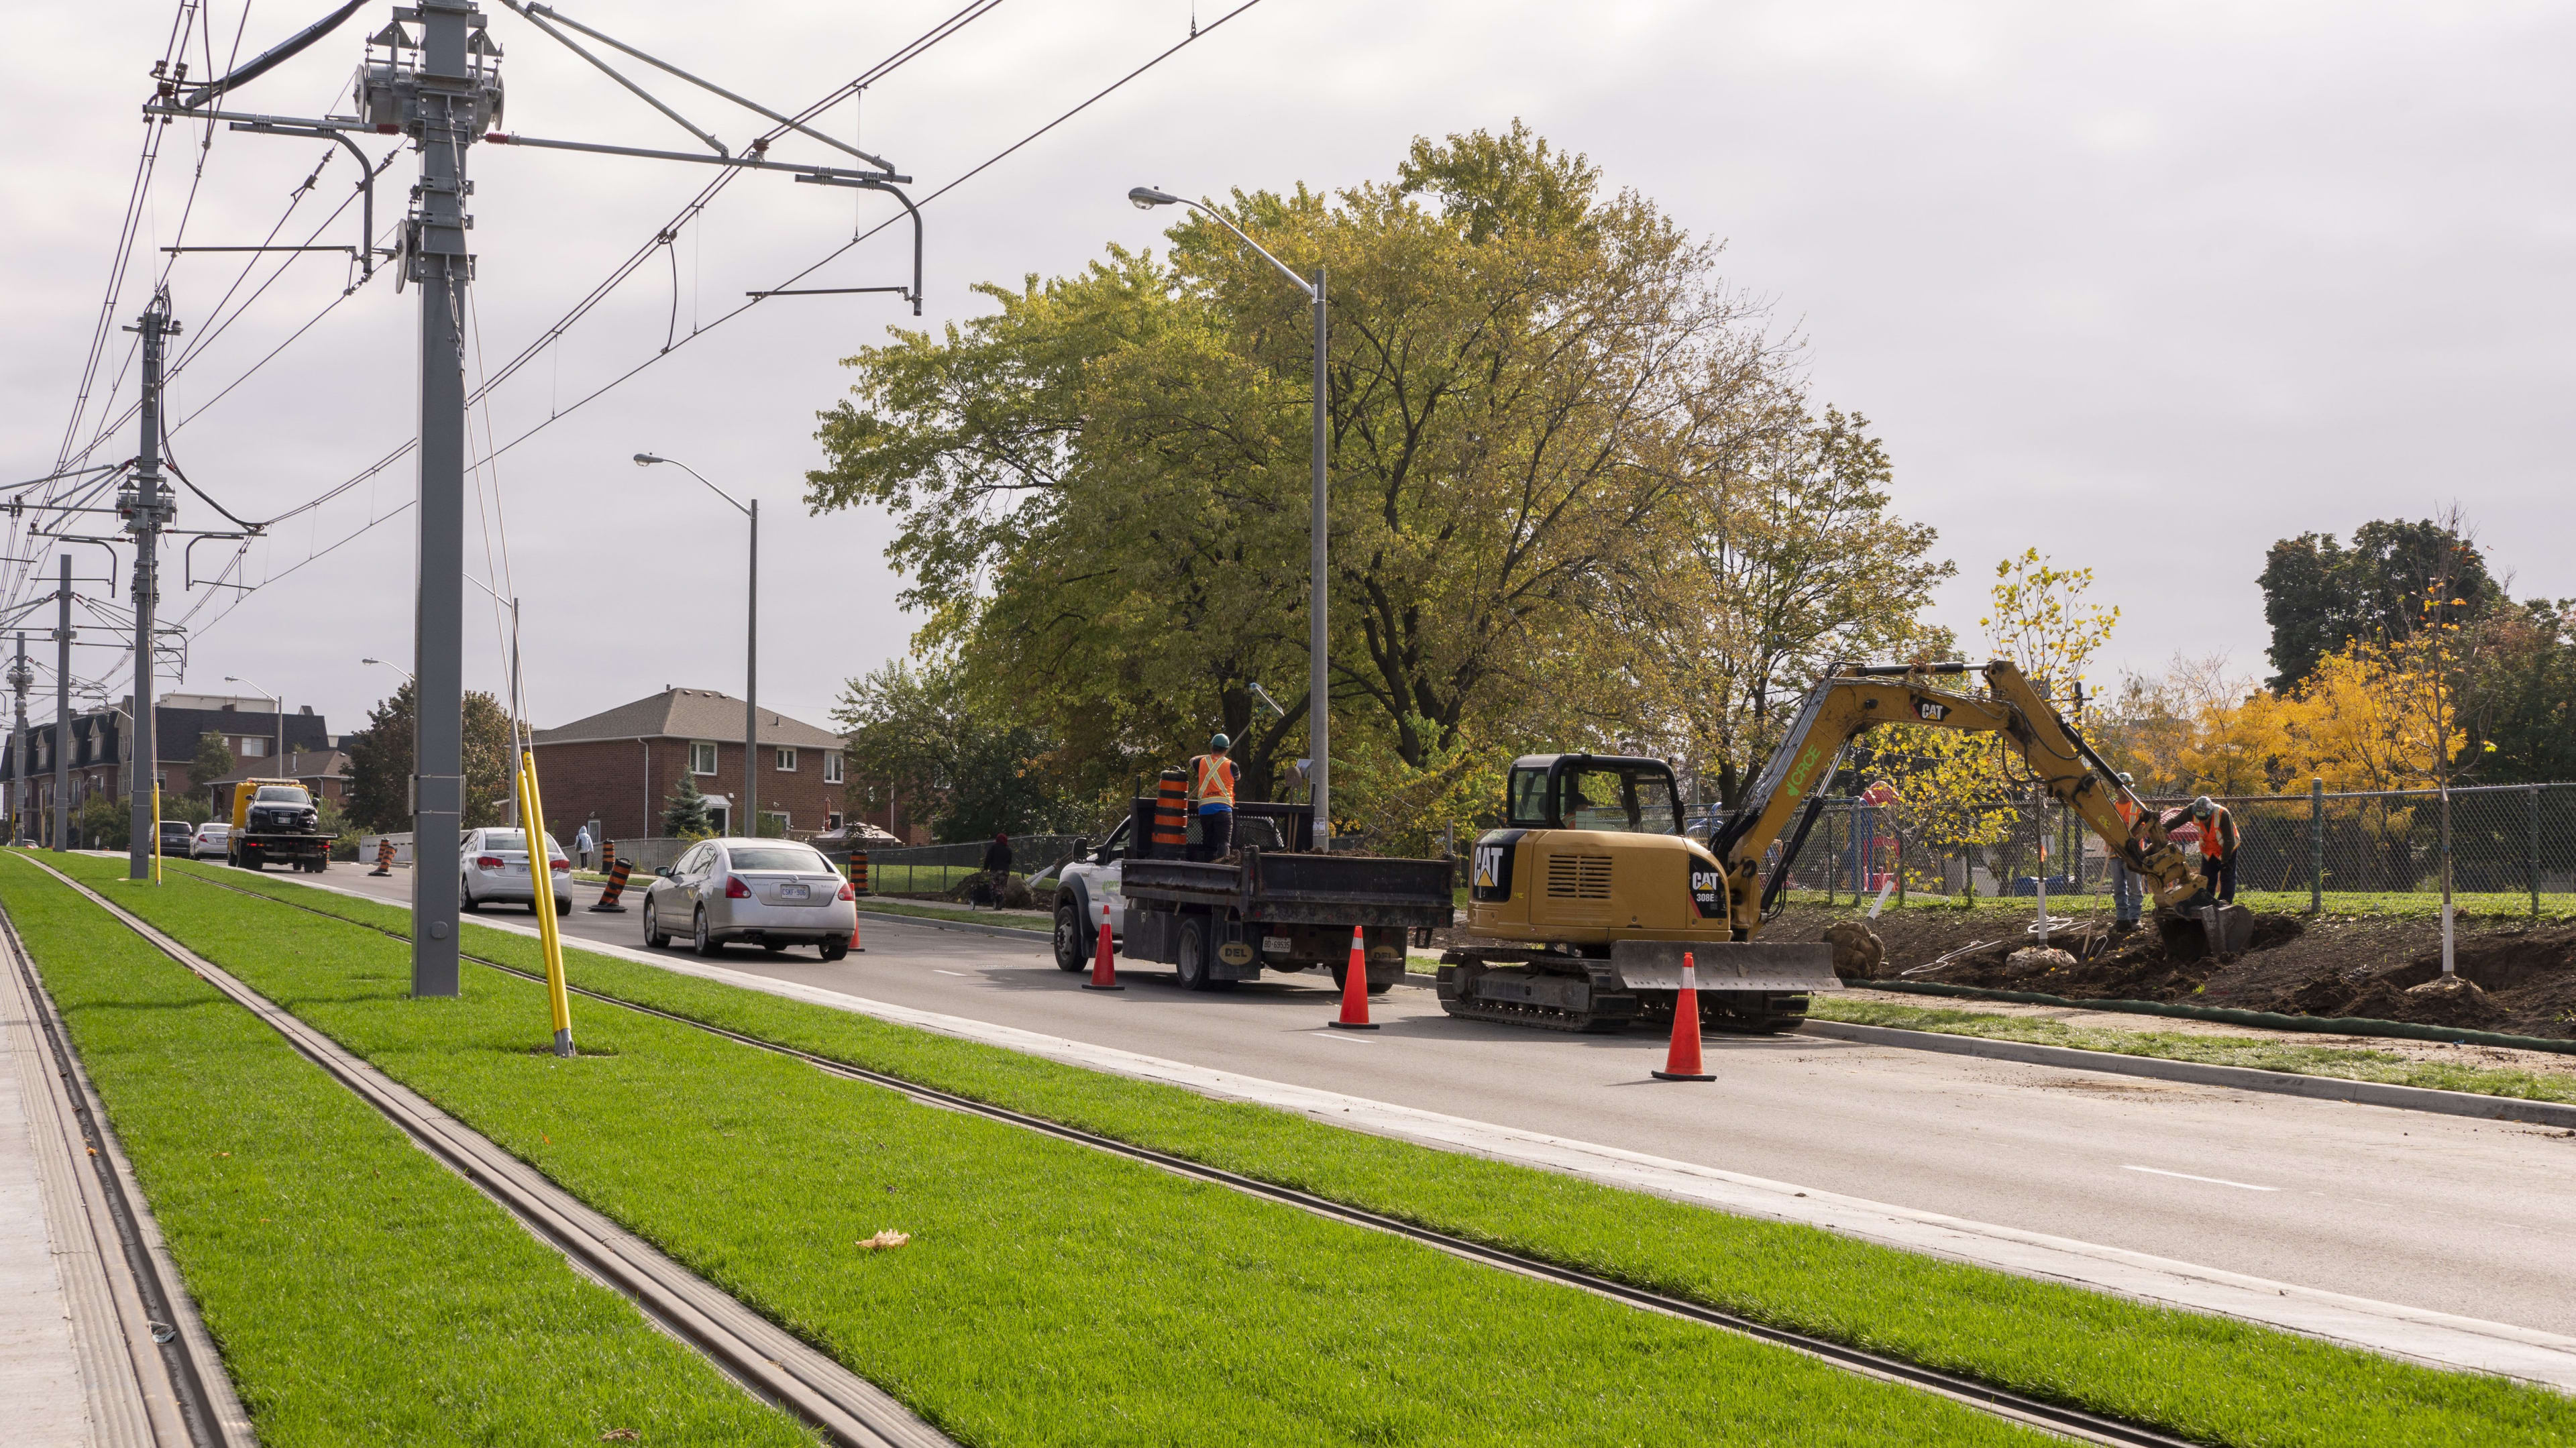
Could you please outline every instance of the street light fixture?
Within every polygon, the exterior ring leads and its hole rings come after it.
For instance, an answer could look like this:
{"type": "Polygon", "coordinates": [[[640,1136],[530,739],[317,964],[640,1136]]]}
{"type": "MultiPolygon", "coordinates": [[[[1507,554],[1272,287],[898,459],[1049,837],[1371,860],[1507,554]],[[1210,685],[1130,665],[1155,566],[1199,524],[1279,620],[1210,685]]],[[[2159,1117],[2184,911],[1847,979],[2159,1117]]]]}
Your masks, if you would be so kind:
{"type": "Polygon", "coordinates": [[[239,683],[270,699],[275,709],[277,722],[275,730],[276,756],[282,762],[285,758],[284,721],[282,698],[267,691],[248,679],[232,676],[224,676],[224,682],[239,683]]]}
{"type": "Polygon", "coordinates": [[[1190,207],[1214,220],[1279,271],[1310,300],[1312,313],[1312,400],[1310,550],[1310,665],[1309,742],[1313,759],[1310,790],[1314,841],[1318,849],[1329,848],[1329,674],[1327,612],[1327,303],[1325,270],[1319,262],[1311,283],[1254,241],[1225,215],[1206,204],[1154,188],[1137,185],[1127,195],[1140,211],[1176,204],[1190,207]]]}
{"type": "Polygon", "coordinates": [[[678,466],[749,519],[748,579],[743,803],[735,821],[738,833],[758,833],[757,795],[757,584],[758,502],[737,500],[683,462],[640,451],[632,457],[638,467],[664,463],[678,466]]]}
{"type": "Polygon", "coordinates": [[[416,679],[412,673],[386,661],[371,657],[361,658],[361,664],[376,665],[386,667],[401,675],[407,683],[416,684],[416,679]]]}

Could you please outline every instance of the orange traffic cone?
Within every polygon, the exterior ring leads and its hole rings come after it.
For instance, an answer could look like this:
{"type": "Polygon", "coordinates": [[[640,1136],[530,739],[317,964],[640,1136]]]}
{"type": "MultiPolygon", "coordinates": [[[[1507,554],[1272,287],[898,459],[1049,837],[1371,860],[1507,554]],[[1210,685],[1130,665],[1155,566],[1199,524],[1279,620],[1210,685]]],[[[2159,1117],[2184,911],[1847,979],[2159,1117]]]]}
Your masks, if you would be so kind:
{"type": "Polygon", "coordinates": [[[854,911],[853,925],[848,944],[848,953],[865,953],[865,948],[861,943],[860,922],[854,911]]]}
{"type": "Polygon", "coordinates": [[[1092,978],[1082,985],[1085,990],[1123,991],[1123,986],[1117,983],[1113,958],[1113,938],[1108,904],[1104,901],[1101,906],[1101,921],[1092,978]]]}
{"type": "Polygon", "coordinates": [[[1651,1073],[1655,1079],[1681,1081],[1714,1081],[1714,1076],[1703,1072],[1700,1030],[1693,953],[1685,951],[1681,983],[1675,1002],[1673,1027],[1666,1067],[1651,1073]]]}
{"type": "Polygon", "coordinates": [[[1380,1029],[1369,1020],[1367,969],[1362,928],[1355,925],[1349,960],[1345,970],[1340,1011],[1337,1018],[1327,1024],[1333,1028],[1365,1030],[1380,1029]]]}

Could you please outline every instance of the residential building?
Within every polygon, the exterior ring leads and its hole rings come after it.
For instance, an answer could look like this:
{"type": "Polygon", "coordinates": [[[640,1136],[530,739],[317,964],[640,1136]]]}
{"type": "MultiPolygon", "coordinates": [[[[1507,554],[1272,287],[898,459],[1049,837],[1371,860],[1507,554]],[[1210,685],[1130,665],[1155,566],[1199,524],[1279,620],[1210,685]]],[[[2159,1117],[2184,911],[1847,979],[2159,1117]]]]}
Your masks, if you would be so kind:
{"type": "MultiPolygon", "coordinates": [[[[190,765],[202,734],[221,736],[246,776],[269,777],[258,761],[273,760],[280,736],[295,754],[329,751],[333,743],[325,719],[307,707],[279,718],[274,703],[265,699],[171,693],[155,706],[157,773],[165,804],[191,793],[205,793],[212,782],[191,780],[190,765]]],[[[127,727],[131,717],[131,695],[111,707],[78,713],[68,722],[70,809],[75,815],[91,795],[103,792],[121,799],[126,794],[127,727]]],[[[26,805],[40,817],[29,822],[30,835],[49,840],[58,728],[56,721],[29,721],[26,805]]],[[[14,740],[0,727],[0,780],[13,789],[17,774],[14,740]]]]}
{"type": "MultiPolygon", "coordinates": [[[[675,687],[559,727],[536,730],[532,747],[551,832],[568,843],[581,824],[598,820],[609,838],[650,838],[662,835],[662,814],[686,775],[706,797],[719,832],[734,832],[743,770],[744,703],[718,690],[675,687]]],[[[763,708],[758,729],[758,807],[774,828],[801,838],[841,826],[844,816],[843,739],[824,729],[763,708]]]]}
{"type": "Polygon", "coordinates": [[[350,792],[349,755],[337,747],[296,751],[281,766],[269,759],[238,762],[235,772],[206,782],[203,787],[211,791],[219,813],[228,809],[234,786],[249,780],[297,779],[317,800],[344,804],[350,792]]]}

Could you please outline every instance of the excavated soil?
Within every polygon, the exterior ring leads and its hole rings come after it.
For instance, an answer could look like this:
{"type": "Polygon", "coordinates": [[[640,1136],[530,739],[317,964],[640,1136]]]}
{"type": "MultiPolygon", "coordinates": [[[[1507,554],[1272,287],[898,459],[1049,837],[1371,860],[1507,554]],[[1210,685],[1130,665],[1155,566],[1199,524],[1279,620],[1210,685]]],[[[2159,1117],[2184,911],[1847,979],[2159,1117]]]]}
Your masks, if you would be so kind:
{"type": "MultiPolygon", "coordinates": [[[[2258,915],[2252,945],[2232,957],[2207,957],[2197,925],[2165,918],[2124,936],[2109,933],[2106,915],[2071,932],[2054,932],[2049,943],[2077,957],[2071,966],[2035,954],[2011,957],[2038,942],[2026,932],[2030,917],[1987,910],[1910,909],[1886,913],[1873,925],[1886,950],[1877,976],[2071,997],[2176,1002],[2325,1017],[2359,1017],[2555,1038],[2576,1038],[2576,925],[2462,920],[2457,924],[2456,968],[2466,987],[2438,985],[2440,933],[2436,920],[2258,915]]],[[[1829,925],[1851,921],[1851,912],[1799,907],[1763,932],[1774,940],[1822,940],[1829,925]]]]}

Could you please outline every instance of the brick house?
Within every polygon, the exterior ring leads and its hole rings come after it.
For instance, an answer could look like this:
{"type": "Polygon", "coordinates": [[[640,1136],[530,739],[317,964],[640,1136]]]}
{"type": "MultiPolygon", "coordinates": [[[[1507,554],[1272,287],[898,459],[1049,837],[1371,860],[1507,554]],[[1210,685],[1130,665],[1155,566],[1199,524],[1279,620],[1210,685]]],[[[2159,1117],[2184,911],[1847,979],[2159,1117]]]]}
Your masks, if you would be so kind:
{"type": "MultiPolygon", "coordinates": [[[[568,843],[582,823],[598,819],[610,839],[659,837],[662,813],[685,773],[693,777],[723,832],[732,832],[743,771],[744,701],[716,690],[668,688],[658,693],[556,728],[536,730],[532,746],[551,831],[568,843]]],[[[783,830],[801,837],[840,827],[844,818],[843,739],[825,730],[765,709],[760,710],[758,808],[783,830]]]]}
{"type": "MultiPolygon", "coordinates": [[[[269,769],[281,730],[288,750],[301,757],[332,749],[325,719],[306,708],[281,718],[267,699],[173,693],[155,706],[157,771],[166,809],[176,798],[205,793],[209,782],[190,779],[190,765],[200,736],[210,733],[223,737],[245,777],[275,777],[269,769]]],[[[69,807],[75,815],[90,796],[101,793],[125,797],[126,734],[131,705],[130,695],[114,707],[76,713],[69,722],[69,807]]],[[[29,721],[25,809],[35,813],[26,830],[36,838],[50,838],[57,724],[29,721]]],[[[0,781],[16,780],[15,742],[6,726],[0,731],[0,781]]]]}
{"type": "Polygon", "coordinates": [[[233,773],[205,783],[217,805],[219,814],[228,812],[234,786],[250,779],[296,779],[319,801],[325,800],[345,805],[350,790],[348,753],[336,748],[293,751],[281,768],[276,761],[264,759],[240,764],[233,773]]]}

